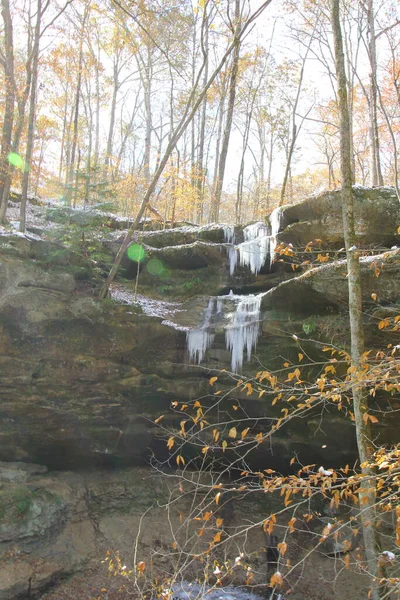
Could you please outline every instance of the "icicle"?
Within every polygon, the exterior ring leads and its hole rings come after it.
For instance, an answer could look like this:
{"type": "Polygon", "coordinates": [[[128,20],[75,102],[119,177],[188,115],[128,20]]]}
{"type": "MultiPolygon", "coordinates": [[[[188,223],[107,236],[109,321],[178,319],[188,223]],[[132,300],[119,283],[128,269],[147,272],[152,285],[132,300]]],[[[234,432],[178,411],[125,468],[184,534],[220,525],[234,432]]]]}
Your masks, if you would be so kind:
{"type": "Polygon", "coordinates": [[[214,340],[214,334],[206,330],[201,329],[199,330],[189,330],[187,333],[187,346],[189,358],[190,361],[199,364],[201,363],[208,348],[210,348],[214,340]]]}
{"type": "Polygon", "coordinates": [[[271,236],[276,237],[279,232],[280,228],[282,213],[282,208],[280,207],[276,207],[272,212],[270,216],[271,234],[271,236]]]}
{"type": "Polygon", "coordinates": [[[279,232],[281,224],[282,211],[281,207],[276,207],[272,212],[270,216],[271,233],[270,240],[269,251],[269,255],[270,269],[275,257],[275,251],[277,244],[277,240],[276,238],[279,232]]]}
{"type": "Polygon", "coordinates": [[[266,236],[268,232],[267,227],[263,222],[256,222],[248,226],[243,229],[244,239],[245,241],[249,241],[261,237],[266,236]]]}
{"type": "MultiPolygon", "coordinates": [[[[215,309],[215,297],[210,298],[210,299],[204,315],[203,323],[200,329],[186,331],[187,345],[189,357],[189,360],[200,364],[208,348],[210,348],[214,340],[214,334],[210,330],[211,322],[215,309]]],[[[219,307],[217,307],[217,311],[219,312],[219,307]]]]}
{"type": "Polygon", "coordinates": [[[247,360],[250,360],[252,351],[256,347],[259,331],[261,303],[262,295],[257,296],[251,296],[240,298],[235,312],[230,315],[230,323],[225,329],[226,347],[231,353],[231,366],[233,373],[238,371],[242,368],[244,353],[246,349],[247,355],[247,360]]]}
{"type": "Polygon", "coordinates": [[[235,226],[231,225],[222,224],[221,226],[223,229],[225,242],[228,243],[233,244],[234,242],[235,234],[234,227],[235,226]]]}
{"type": "Polygon", "coordinates": [[[268,234],[267,226],[262,222],[256,222],[244,228],[243,232],[244,236],[244,242],[235,247],[229,249],[230,274],[233,275],[237,264],[237,259],[239,254],[239,261],[241,266],[245,266],[249,268],[253,274],[257,274],[262,268],[267,261],[267,257],[271,255],[271,246],[272,238],[268,234]]]}
{"type": "Polygon", "coordinates": [[[232,245],[229,249],[229,255],[230,273],[231,277],[234,273],[237,263],[237,256],[238,258],[237,249],[233,246],[232,245]]]}
{"type": "Polygon", "coordinates": [[[211,298],[205,311],[202,326],[198,329],[187,331],[187,344],[189,359],[199,365],[204,357],[206,352],[214,342],[216,325],[218,322],[225,331],[226,348],[231,352],[231,367],[233,372],[241,371],[245,353],[249,361],[253,350],[256,346],[259,333],[260,316],[262,295],[236,296],[231,290],[228,295],[216,298],[211,298]],[[226,305],[233,308],[232,312],[226,313],[226,305]]]}

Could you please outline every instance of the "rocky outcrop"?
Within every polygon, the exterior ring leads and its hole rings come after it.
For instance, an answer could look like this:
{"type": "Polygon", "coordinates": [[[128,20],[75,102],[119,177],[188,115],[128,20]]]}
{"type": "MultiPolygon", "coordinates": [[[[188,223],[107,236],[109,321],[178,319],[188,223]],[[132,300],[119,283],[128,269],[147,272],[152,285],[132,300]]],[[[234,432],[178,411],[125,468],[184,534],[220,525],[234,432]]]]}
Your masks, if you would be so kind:
{"type": "MultiPolygon", "coordinates": [[[[111,298],[99,303],[91,293],[99,278],[99,262],[116,254],[123,234],[98,230],[91,240],[79,233],[79,244],[73,244],[71,231],[67,229],[68,244],[53,240],[54,236],[22,235],[6,230],[0,236],[0,449],[0,513],[0,550],[3,562],[0,577],[0,600],[8,600],[34,590],[62,575],[84,568],[110,543],[119,548],[130,545],[137,532],[138,514],[155,497],[154,484],[167,493],[157,478],[149,484],[144,466],[154,457],[168,466],[167,429],[181,422],[181,413],[170,413],[171,402],[184,402],[202,396],[204,402],[211,402],[209,376],[231,366],[231,357],[227,346],[221,305],[231,317],[241,302],[230,292],[261,292],[259,329],[250,361],[243,364],[243,375],[253,376],[260,368],[280,369],[284,361],[296,364],[299,350],[298,337],[310,358],[317,360],[320,346],[314,342],[333,341],[345,349],[348,343],[346,264],[342,259],[303,271],[292,271],[290,263],[276,263],[255,276],[243,266],[230,276],[228,255],[233,229],[223,225],[203,228],[189,227],[142,233],[137,240],[146,252],[140,266],[136,303],[135,290],[137,263],[126,256],[121,273],[131,281],[121,279],[113,286],[111,298]],[[216,324],[213,341],[200,368],[189,362],[186,346],[186,329],[201,329],[212,295],[217,296],[212,307],[216,324]],[[90,476],[82,472],[46,474],[46,467],[54,471],[96,469],[90,476]],[[165,432],[153,422],[164,413],[165,432]],[[113,472],[101,470],[113,466],[113,472]]],[[[286,471],[292,455],[304,463],[334,466],[353,464],[357,456],[353,424],[340,411],[329,409],[322,415],[310,412],[307,419],[292,420],[276,434],[272,445],[262,444],[248,460],[253,468],[286,471]]],[[[279,240],[301,246],[318,237],[335,249],[342,247],[339,193],[328,193],[282,211],[279,240]]],[[[368,342],[376,344],[377,320],[397,311],[400,294],[400,250],[393,249],[374,256],[362,255],[363,293],[368,342]]],[[[356,190],[359,244],[391,246],[396,241],[400,215],[391,190],[356,190]]],[[[281,414],[281,406],[272,406],[271,397],[232,388],[232,376],[228,374],[219,378],[221,398],[219,409],[231,415],[233,399],[237,407],[233,419],[249,419],[261,429],[281,414]]],[[[392,438],[396,422],[375,424],[374,433],[392,438]]],[[[197,451],[187,443],[184,456],[193,457],[197,451]]],[[[235,230],[236,241],[242,241],[242,230],[235,230]]]]}
{"type": "MultiPolygon", "coordinates": [[[[284,207],[281,216],[281,232],[278,237],[280,242],[291,243],[295,246],[303,248],[310,242],[316,239],[320,239],[325,247],[340,248],[344,246],[340,191],[329,191],[305,200],[299,204],[284,207]]],[[[364,246],[381,247],[389,248],[400,242],[400,236],[398,230],[400,219],[400,204],[394,188],[366,188],[359,186],[354,186],[354,215],[356,234],[359,244],[364,246]]]]}
{"type": "MultiPolygon", "coordinates": [[[[156,579],[162,582],[179,566],[187,569],[180,571],[180,576],[204,579],[204,562],[197,560],[185,561],[186,552],[195,554],[207,549],[208,542],[215,533],[214,527],[202,537],[193,533],[202,524],[191,519],[182,527],[182,521],[187,515],[200,514],[205,503],[209,508],[210,500],[198,487],[196,497],[191,493],[194,489],[188,472],[185,483],[185,494],[179,494],[178,481],[169,472],[169,477],[142,468],[48,473],[39,465],[21,463],[4,465],[0,463],[0,600],[24,600],[38,598],[89,600],[105,596],[119,598],[121,585],[126,584],[128,598],[136,589],[131,578],[110,577],[105,556],[115,558],[117,552],[126,570],[134,569],[138,561],[144,561],[146,567],[144,581],[149,585],[156,579]],[[170,552],[173,541],[185,550],[179,555],[170,552]],[[73,574],[83,574],[75,584],[73,574]]],[[[222,495],[219,505],[213,504],[212,518],[221,517],[224,522],[222,534],[224,559],[234,561],[241,552],[250,557],[254,573],[252,583],[262,590],[269,578],[264,534],[260,525],[270,513],[277,513],[277,534],[281,540],[280,526],[287,527],[287,516],[279,514],[283,502],[269,494],[242,494],[238,491],[222,495]]],[[[286,558],[294,562],[301,556],[307,561],[300,580],[295,576],[294,600],[301,600],[310,584],[326,591],[326,595],[319,591],[318,598],[328,600],[334,597],[332,587],[327,583],[328,575],[335,587],[346,584],[346,574],[354,582],[355,574],[342,569],[345,579],[341,579],[330,556],[348,540],[346,548],[356,542],[353,529],[342,530],[334,546],[321,547],[307,558],[315,534],[319,535],[328,520],[323,516],[305,524],[299,514],[295,532],[291,533],[286,558]],[[317,575],[318,571],[324,580],[323,586],[317,575]]],[[[244,584],[246,572],[240,565],[229,580],[233,583],[244,584]]],[[[320,503],[315,509],[324,515],[324,508],[320,503]]],[[[352,598],[365,598],[360,580],[361,593],[352,598]]],[[[201,483],[211,483],[205,473],[201,483]]]]}

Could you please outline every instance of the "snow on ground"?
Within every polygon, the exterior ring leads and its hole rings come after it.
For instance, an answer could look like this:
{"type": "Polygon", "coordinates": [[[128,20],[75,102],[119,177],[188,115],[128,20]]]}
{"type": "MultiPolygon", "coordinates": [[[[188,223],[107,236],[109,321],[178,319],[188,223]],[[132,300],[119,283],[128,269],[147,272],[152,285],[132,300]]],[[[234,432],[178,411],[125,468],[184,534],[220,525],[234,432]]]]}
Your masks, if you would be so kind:
{"type": "Polygon", "coordinates": [[[131,288],[125,287],[117,283],[113,283],[110,288],[110,292],[112,300],[129,305],[136,305],[140,306],[144,314],[148,316],[157,317],[163,319],[163,324],[174,328],[175,329],[186,331],[188,329],[180,326],[171,320],[173,316],[182,311],[182,303],[178,302],[170,302],[159,300],[149,298],[140,294],[136,294],[136,300],[134,292],[131,288]]]}

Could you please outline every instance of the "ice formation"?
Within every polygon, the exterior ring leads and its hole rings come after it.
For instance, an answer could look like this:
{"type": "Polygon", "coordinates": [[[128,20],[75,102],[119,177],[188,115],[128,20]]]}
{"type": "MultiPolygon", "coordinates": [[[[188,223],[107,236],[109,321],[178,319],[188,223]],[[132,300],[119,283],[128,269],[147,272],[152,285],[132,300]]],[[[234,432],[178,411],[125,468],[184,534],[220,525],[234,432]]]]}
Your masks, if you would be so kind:
{"type": "Polygon", "coordinates": [[[234,244],[235,235],[234,226],[232,225],[223,224],[222,226],[224,234],[224,239],[226,243],[234,244]]]}
{"type": "Polygon", "coordinates": [[[231,353],[231,368],[234,373],[241,369],[245,350],[247,354],[247,360],[250,361],[252,351],[256,346],[259,332],[260,312],[262,295],[254,296],[247,296],[241,297],[237,304],[236,309],[230,316],[230,323],[226,326],[225,331],[226,347],[231,353]]]}
{"type": "Polygon", "coordinates": [[[229,247],[229,252],[230,274],[233,274],[237,265],[238,259],[241,266],[247,266],[253,274],[257,274],[264,266],[268,258],[271,267],[274,257],[274,253],[276,246],[276,238],[280,227],[281,209],[277,208],[270,215],[271,232],[269,234],[267,225],[262,222],[256,222],[248,226],[243,229],[244,240],[240,245],[229,247]]]}
{"type": "Polygon", "coordinates": [[[202,327],[197,329],[188,330],[186,335],[187,341],[187,347],[190,361],[200,364],[204,356],[206,351],[212,344],[214,340],[214,333],[211,329],[211,322],[215,312],[216,304],[216,298],[211,297],[205,312],[202,327]]]}
{"type": "Polygon", "coordinates": [[[217,326],[224,330],[226,347],[231,353],[231,367],[233,372],[240,371],[243,364],[244,354],[250,360],[252,351],[256,347],[259,331],[260,314],[262,295],[237,296],[231,292],[227,295],[216,298],[211,298],[205,311],[202,326],[198,329],[188,330],[187,335],[187,344],[189,359],[200,364],[208,348],[212,346],[217,326]]]}

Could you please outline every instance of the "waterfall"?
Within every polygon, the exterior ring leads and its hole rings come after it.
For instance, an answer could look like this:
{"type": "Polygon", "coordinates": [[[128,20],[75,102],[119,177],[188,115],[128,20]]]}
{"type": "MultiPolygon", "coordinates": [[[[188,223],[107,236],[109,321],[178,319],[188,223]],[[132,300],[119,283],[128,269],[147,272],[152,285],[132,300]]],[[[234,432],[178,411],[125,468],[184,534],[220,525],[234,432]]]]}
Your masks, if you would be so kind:
{"type": "Polygon", "coordinates": [[[272,261],[273,263],[275,250],[277,243],[277,236],[280,230],[281,225],[282,209],[281,207],[276,207],[272,212],[270,216],[271,236],[269,251],[270,255],[270,266],[272,266],[272,261]]]}
{"type": "Polygon", "coordinates": [[[244,351],[247,350],[247,360],[250,361],[252,351],[256,346],[259,332],[260,314],[262,295],[252,296],[240,297],[235,311],[230,316],[230,323],[226,326],[225,330],[226,348],[231,351],[231,368],[233,372],[241,371],[243,363],[244,351]]]}
{"type": "MultiPolygon", "coordinates": [[[[189,360],[200,365],[207,351],[213,345],[217,329],[224,331],[226,348],[231,354],[231,368],[234,373],[241,370],[245,354],[249,362],[252,353],[256,346],[259,334],[261,304],[263,294],[244,296],[236,295],[231,291],[228,295],[210,299],[204,312],[202,324],[199,328],[187,331],[187,344],[189,360]]],[[[270,231],[265,223],[260,221],[247,226],[243,230],[244,242],[234,246],[235,236],[234,226],[228,225],[223,225],[225,243],[230,245],[228,251],[230,272],[232,276],[238,264],[248,267],[253,274],[259,273],[268,259],[271,267],[274,257],[274,252],[277,244],[276,237],[280,230],[282,210],[278,207],[270,214],[270,231]]]]}
{"type": "Polygon", "coordinates": [[[253,274],[257,274],[262,268],[271,252],[270,248],[271,244],[271,237],[268,233],[267,225],[262,222],[257,222],[248,226],[243,229],[244,241],[236,246],[229,247],[229,252],[230,274],[233,275],[239,258],[240,265],[248,267],[253,274]]]}
{"type": "Polygon", "coordinates": [[[234,244],[235,234],[234,225],[222,224],[221,226],[223,229],[225,243],[234,244]]]}
{"type": "MultiPolygon", "coordinates": [[[[274,258],[274,254],[277,242],[276,237],[279,232],[282,211],[279,206],[271,212],[270,219],[270,234],[266,224],[260,221],[247,226],[243,229],[244,241],[236,246],[234,245],[230,246],[228,250],[230,270],[230,275],[234,274],[239,259],[240,266],[248,267],[253,274],[258,274],[269,258],[269,265],[271,268],[274,258]]],[[[234,244],[234,232],[232,236],[229,231],[224,230],[225,242],[234,244]]]]}
{"type": "Polygon", "coordinates": [[[242,367],[245,353],[249,362],[253,350],[256,346],[259,333],[259,326],[262,295],[238,296],[231,293],[228,295],[210,299],[204,314],[202,326],[198,329],[187,331],[187,344],[189,359],[200,364],[204,357],[207,350],[213,344],[217,327],[224,331],[226,348],[231,352],[231,368],[233,372],[239,372],[242,367]]]}
{"type": "Polygon", "coordinates": [[[208,348],[210,348],[214,340],[214,333],[210,330],[211,326],[211,322],[215,312],[216,302],[215,298],[211,297],[205,311],[202,325],[200,329],[188,330],[186,335],[188,352],[190,361],[199,364],[201,363],[208,348]]]}

